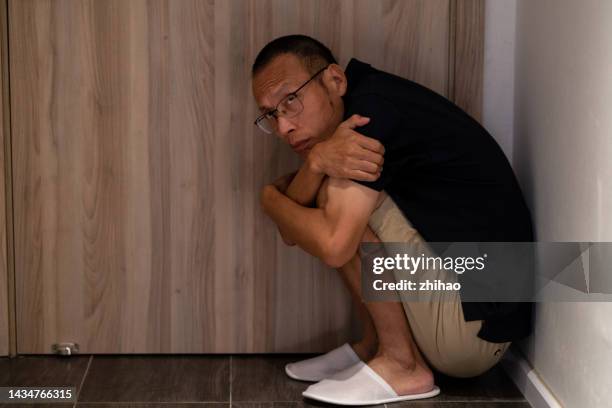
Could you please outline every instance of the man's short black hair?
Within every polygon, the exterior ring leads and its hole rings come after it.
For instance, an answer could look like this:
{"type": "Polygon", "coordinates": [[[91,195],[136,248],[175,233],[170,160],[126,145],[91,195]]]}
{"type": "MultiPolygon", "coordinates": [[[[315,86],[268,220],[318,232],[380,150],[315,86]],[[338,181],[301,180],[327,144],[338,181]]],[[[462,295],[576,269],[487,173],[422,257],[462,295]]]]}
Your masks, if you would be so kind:
{"type": "Polygon", "coordinates": [[[317,40],[308,36],[307,35],[289,35],[277,38],[267,44],[258,54],[252,66],[252,76],[254,76],[275,58],[280,55],[289,53],[298,57],[302,62],[304,66],[312,76],[320,69],[329,64],[337,62],[329,48],[317,40]]]}

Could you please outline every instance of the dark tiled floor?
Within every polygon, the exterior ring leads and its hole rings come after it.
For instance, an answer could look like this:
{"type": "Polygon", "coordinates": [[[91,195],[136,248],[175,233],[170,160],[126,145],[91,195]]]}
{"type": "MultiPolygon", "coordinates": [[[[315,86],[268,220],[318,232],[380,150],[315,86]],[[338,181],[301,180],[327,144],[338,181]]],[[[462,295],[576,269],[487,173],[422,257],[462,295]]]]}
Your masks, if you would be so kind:
{"type": "MultiPolygon", "coordinates": [[[[317,406],[332,406],[303,399],[301,393],[310,383],[291,380],[284,373],[284,364],[310,356],[309,355],[211,355],[205,356],[189,355],[111,356],[107,355],[60,357],[52,356],[28,356],[13,358],[0,358],[0,386],[76,386],[79,407],[97,408],[120,407],[176,407],[239,408],[297,408],[317,406]]],[[[400,407],[441,408],[453,407],[500,408],[529,408],[528,403],[499,366],[479,377],[471,379],[456,379],[436,374],[436,383],[441,389],[441,394],[431,399],[403,403],[391,404],[384,408],[400,407]]],[[[24,404],[17,405],[0,404],[0,407],[28,407],[24,404]]],[[[48,404],[54,407],[70,407],[74,405],[48,404]]],[[[41,404],[30,404],[35,408],[46,406],[41,404]]]]}

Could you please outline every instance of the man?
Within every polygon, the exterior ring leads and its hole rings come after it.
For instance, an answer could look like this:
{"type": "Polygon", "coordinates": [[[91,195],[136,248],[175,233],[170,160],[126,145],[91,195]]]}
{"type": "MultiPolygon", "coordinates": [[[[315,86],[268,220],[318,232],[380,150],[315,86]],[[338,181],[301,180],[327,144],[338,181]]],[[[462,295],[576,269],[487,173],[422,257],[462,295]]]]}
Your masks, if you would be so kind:
{"type": "Polygon", "coordinates": [[[289,365],[286,373],[296,379],[318,381],[304,392],[304,396],[330,403],[352,405],[366,405],[429,397],[439,394],[430,366],[449,375],[466,377],[480,374],[497,363],[512,341],[527,335],[530,329],[530,305],[462,303],[458,297],[424,304],[392,302],[364,302],[361,297],[359,245],[362,241],[397,240],[418,242],[485,241],[532,241],[530,217],[510,166],[498,145],[478,123],[445,98],[411,81],[378,70],[353,58],[344,72],[327,47],[310,37],[295,35],[276,39],[261,50],[253,65],[253,94],[262,114],[255,122],[264,131],[277,134],[305,160],[295,175],[286,176],[263,188],[261,198],[263,209],[275,222],[285,242],[295,244],[340,272],[358,306],[364,329],[363,340],[350,345],[346,344],[322,356],[289,365]]]}

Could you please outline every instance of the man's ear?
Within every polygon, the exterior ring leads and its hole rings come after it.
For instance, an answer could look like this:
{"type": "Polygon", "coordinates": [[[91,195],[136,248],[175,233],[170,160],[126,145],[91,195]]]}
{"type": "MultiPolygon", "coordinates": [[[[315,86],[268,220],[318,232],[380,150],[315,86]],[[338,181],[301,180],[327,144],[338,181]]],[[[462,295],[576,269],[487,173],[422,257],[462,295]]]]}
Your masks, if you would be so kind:
{"type": "Polygon", "coordinates": [[[324,80],[327,87],[339,96],[343,96],[346,92],[347,86],[347,79],[343,69],[340,65],[336,64],[331,64],[328,68],[324,73],[324,80]]]}

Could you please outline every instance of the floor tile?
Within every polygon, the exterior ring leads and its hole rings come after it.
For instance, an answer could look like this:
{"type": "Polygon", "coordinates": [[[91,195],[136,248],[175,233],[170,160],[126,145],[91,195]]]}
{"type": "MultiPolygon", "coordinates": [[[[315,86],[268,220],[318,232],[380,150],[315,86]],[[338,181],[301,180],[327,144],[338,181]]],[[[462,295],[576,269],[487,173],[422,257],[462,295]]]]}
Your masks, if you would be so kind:
{"type": "MultiPolygon", "coordinates": [[[[0,386],[31,387],[41,387],[64,386],[75,387],[77,396],[90,359],[89,355],[67,357],[63,356],[43,356],[35,355],[31,356],[4,357],[0,358],[0,386]]],[[[23,408],[28,407],[41,408],[46,407],[63,408],[72,407],[74,403],[52,403],[46,404],[38,403],[34,404],[0,403],[0,408],[18,407],[23,408]]]]}
{"type": "Polygon", "coordinates": [[[11,404],[13,403],[7,404],[9,403],[5,404],[0,403],[0,408],[71,408],[74,406],[73,403],[67,404],[54,403],[44,404],[38,404],[40,403],[32,404],[11,404]]]}
{"type": "Polygon", "coordinates": [[[435,399],[443,401],[453,401],[472,400],[495,401],[501,400],[508,401],[523,401],[524,397],[508,376],[503,370],[501,366],[498,365],[481,375],[477,377],[463,379],[450,377],[437,373],[435,375],[436,384],[440,387],[441,393],[435,399]]]}
{"type": "Polygon", "coordinates": [[[197,356],[189,355],[159,356],[121,356],[95,355],[87,373],[79,398],[80,402],[229,402],[229,357],[220,355],[197,356]]]}
{"type": "MultiPolygon", "coordinates": [[[[337,408],[341,406],[319,402],[318,401],[308,400],[304,399],[303,401],[285,402],[232,402],[232,408],[309,408],[314,407],[337,408]]],[[[383,404],[374,407],[384,408],[383,404]]],[[[371,408],[374,406],[369,406],[366,408],[371,408]]]]}
{"type": "Polygon", "coordinates": [[[397,406],[416,408],[531,408],[531,405],[525,401],[521,402],[501,401],[497,402],[475,401],[453,402],[448,401],[446,402],[439,402],[421,400],[408,403],[387,404],[385,408],[393,408],[397,406]]]}
{"type": "Polygon", "coordinates": [[[27,387],[42,386],[46,387],[53,386],[72,386],[77,387],[77,392],[86,370],[90,356],[84,356],[67,357],[59,356],[20,356],[11,358],[7,357],[0,358],[0,386],[16,386],[27,387]]]}
{"type": "Polygon", "coordinates": [[[78,403],[77,408],[109,408],[113,407],[124,408],[197,408],[229,408],[230,404],[225,402],[213,403],[215,402],[207,403],[197,403],[193,402],[187,403],[174,402],[156,403],[133,403],[114,402],[110,403],[78,403]]]}
{"type": "Polygon", "coordinates": [[[285,355],[243,355],[232,357],[231,369],[232,373],[231,379],[232,397],[232,402],[290,402],[301,401],[303,398],[301,394],[311,383],[293,380],[287,377],[284,370],[285,365],[298,359],[311,357],[312,355],[289,356],[285,355]]]}
{"type": "MultiPolygon", "coordinates": [[[[520,401],[498,401],[494,402],[488,401],[465,401],[461,402],[418,400],[414,401],[392,404],[385,404],[383,408],[392,408],[397,406],[413,408],[532,408],[526,401],[518,402],[520,401]]],[[[320,403],[316,401],[306,402],[301,402],[240,402],[232,403],[232,408],[298,408],[315,407],[338,408],[338,406],[330,404],[320,403]]]]}
{"type": "Polygon", "coordinates": [[[480,408],[497,407],[497,406],[510,408],[519,407],[529,407],[529,404],[524,405],[524,397],[500,366],[496,366],[480,376],[466,379],[449,377],[439,373],[435,373],[435,383],[440,387],[441,391],[439,395],[425,400],[400,402],[386,405],[394,408],[399,407],[403,408],[417,406],[424,408],[433,407],[448,407],[475,406],[480,408]]]}

